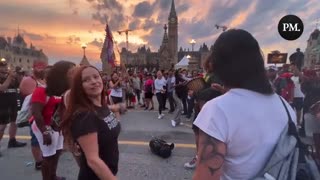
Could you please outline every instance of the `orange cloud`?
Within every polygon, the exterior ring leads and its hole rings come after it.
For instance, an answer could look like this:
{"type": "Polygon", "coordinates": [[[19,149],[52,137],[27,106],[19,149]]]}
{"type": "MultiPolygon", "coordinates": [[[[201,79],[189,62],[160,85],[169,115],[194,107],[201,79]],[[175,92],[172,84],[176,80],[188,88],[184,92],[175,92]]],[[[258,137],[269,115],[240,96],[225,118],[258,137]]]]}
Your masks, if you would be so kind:
{"type": "Polygon", "coordinates": [[[254,12],[256,8],[257,4],[257,0],[255,1],[250,5],[248,9],[239,13],[235,15],[233,19],[229,24],[230,24],[229,27],[232,28],[236,28],[240,26],[247,20],[248,16],[254,12]]]}

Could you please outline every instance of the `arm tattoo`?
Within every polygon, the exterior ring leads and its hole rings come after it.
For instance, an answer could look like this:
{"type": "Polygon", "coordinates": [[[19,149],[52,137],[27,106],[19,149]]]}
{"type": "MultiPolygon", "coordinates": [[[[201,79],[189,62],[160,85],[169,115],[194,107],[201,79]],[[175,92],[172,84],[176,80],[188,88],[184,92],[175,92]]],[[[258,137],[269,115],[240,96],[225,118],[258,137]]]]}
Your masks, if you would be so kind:
{"type": "Polygon", "coordinates": [[[224,153],[220,152],[223,151],[218,146],[221,142],[213,138],[202,132],[203,139],[202,146],[202,150],[200,155],[200,159],[199,163],[201,164],[205,164],[210,172],[210,173],[212,176],[218,171],[221,169],[224,163],[225,157],[224,153]]]}

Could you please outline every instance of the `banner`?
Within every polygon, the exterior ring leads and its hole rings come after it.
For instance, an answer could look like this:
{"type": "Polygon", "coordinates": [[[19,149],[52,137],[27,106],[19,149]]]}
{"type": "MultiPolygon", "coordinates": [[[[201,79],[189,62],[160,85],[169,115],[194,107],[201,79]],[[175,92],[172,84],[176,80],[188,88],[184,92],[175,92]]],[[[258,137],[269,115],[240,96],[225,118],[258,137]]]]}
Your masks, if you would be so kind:
{"type": "Polygon", "coordinates": [[[286,53],[271,53],[273,54],[268,54],[268,56],[267,63],[270,64],[285,64],[287,62],[287,58],[288,54],[286,53]]]}

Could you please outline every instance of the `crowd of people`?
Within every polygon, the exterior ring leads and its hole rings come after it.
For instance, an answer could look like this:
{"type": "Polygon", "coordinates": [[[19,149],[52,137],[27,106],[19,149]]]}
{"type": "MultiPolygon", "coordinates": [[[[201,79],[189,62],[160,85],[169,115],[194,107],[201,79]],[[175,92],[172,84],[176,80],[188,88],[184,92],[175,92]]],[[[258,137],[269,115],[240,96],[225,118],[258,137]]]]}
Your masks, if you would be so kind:
{"type": "Polygon", "coordinates": [[[187,121],[192,121],[196,145],[195,157],[183,166],[187,168],[196,168],[193,179],[253,179],[263,169],[279,139],[281,133],[288,123],[289,116],[297,126],[301,136],[312,136],[320,131],[320,76],[318,66],[301,69],[294,61],[281,67],[273,66],[265,68],[264,61],[258,42],[251,34],[243,30],[232,29],[222,33],[214,44],[212,52],[203,65],[204,72],[181,69],[176,70],[172,69],[154,72],[127,70],[123,68],[108,75],[100,72],[93,66],[77,66],[70,62],[60,61],[51,66],[41,62],[35,62],[33,68],[33,74],[28,76],[20,73],[19,68],[15,71],[9,70],[7,62],[0,62],[0,139],[2,138],[7,124],[10,123],[8,148],[22,147],[27,144],[16,141],[15,136],[17,129],[15,121],[19,109],[30,94],[30,120],[31,149],[35,162],[35,168],[42,171],[43,180],[55,180],[66,179],[56,174],[59,157],[63,149],[71,151],[80,169],[78,179],[116,179],[119,159],[118,137],[121,131],[120,119],[121,115],[131,108],[142,108],[146,111],[157,110],[157,117],[160,121],[165,116],[164,111],[174,115],[170,122],[173,128],[183,123],[183,115],[187,121]],[[194,79],[202,79],[204,84],[202,89],[198,90],[188,88],[187,84],[194,79]],[[154,99],[158,100],[158,107],[155,107],[154,99]]]}

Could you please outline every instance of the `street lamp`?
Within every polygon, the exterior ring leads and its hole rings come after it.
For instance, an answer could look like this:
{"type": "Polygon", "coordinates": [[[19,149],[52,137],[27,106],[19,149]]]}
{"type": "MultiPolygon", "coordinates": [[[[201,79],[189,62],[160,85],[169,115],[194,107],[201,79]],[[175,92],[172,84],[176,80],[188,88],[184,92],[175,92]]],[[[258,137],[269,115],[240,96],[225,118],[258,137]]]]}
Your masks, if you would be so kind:
{"type": "Polygon", "coordinates": [[[85,54],[85,50],[87,46],[84,42],[81,46],[83,50],[84,58],[86,55],[85,54]]]}
{"type": "Polygon", "coordinates": [[[197,42],[193,39],[189,42],[192,46],[192,51],[194,51],[194,46],[196,43],[197,42]]]}
{"type": "Polygon", "coordinates": [[[7,59],[3,58],[2,57],[1,62],[5,62],[6,60],[7,59]]]}
{"type": "Polygon", "coordinates": [[[192,57],[189,55],[187,55],[187,58],[190,59],[192,57]]]}

